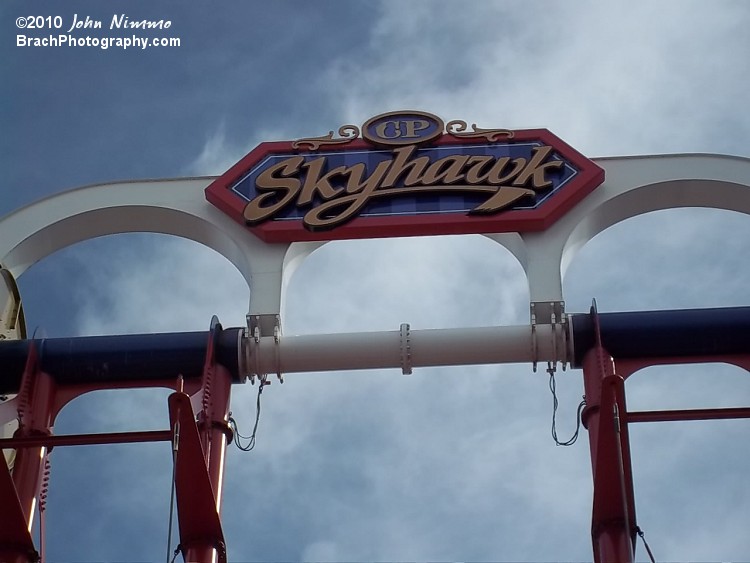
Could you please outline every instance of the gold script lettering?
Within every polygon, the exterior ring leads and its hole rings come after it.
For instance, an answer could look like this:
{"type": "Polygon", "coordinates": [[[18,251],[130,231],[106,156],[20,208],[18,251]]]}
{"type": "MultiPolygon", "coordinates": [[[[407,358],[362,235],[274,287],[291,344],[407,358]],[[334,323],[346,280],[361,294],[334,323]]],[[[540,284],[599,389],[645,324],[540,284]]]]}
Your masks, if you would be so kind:
{"type": "Polygon", "coordinates": [[[349,194],[357,193],[363,190],[371,193],[380,184],[384,176],[390,167],[391,161],[381,161],[377,166],[373,173],[364,179],[362,179],[366,172],[366,166],[362,163],[358,163],[348,168],[349,178],[345,191],[349,194]]]}
{"type": "Polygon", "coordinates": [[[333,188],[329,181],[333,177],[347,173],[347,168],[342,166],[336,168],[322,175],[321,175],[326,163],[326,157],[322,157],[306,163],[302,167],[307,169],[308,171],[297,202],[297,206],[306,205],[312,202],[316,193],[325,201],[332,199],[342,192],[344,188],[333,188]]]}
{"type": "MultiPolygon", "coordinates": [[[[293,202],[298,209],[312,205],[303,218],[303,224],[310,230],[331,229],[358,216],[372,199],[422,194],[451,193],[469,193],[484,194],[487,199],[472,209],[469,214],[492,214],[512,206],[522,199],[536,196],[536,191],[552,187],[552,181],[546,177],[549,171],[560,170],[564,165],[562,160],[548,160],[553,150],[551,146],[533,147],[530,158],[518,158],[455,154],[433,161],[426,155],[414,157],[417,145],[408,145],[392,149],[392,158],[378,162],[370,174],[362,161],[348,166],[341,165],[327,171],[328,156],[322,156],[306,161],[304,156],[293,156],[271,166],[259,174],[256,180],[257,196],[245,206],[243,215],[248,224],[256,224],[272,218],[293,202]]],[[[383,136],[387,133],[397,136],[414,133],[424,127],[418,120],[381,123],[383,136]],[[394,129],[386,131],[387,124],[392,125],[394,129]]]]}
{"type": "Polygon", "coordinates": [[[466,173],[466,178],[467,182],[474,184],[474,183],[479,184],[486,182],[489,176],[489,171],[484,172],[484,168],[492,168],[495,159],[490,156],[472,156],[467,162],[470,166],[469,170],[466,173]]]}
{"type": "Polygon", "coordinates": [[[398,122],[394,121],[385,121],[377,126],[375,129],[377,136],[382,139],[394,139],[399,138],[401,134],[398,122]],[[395,134],[387,134],[388,130],[393,130],[395,134]]]}
{"type": "Polygon", "coordinates": [[[416,148],[413,144],[408,146],[398,148],[393,151],[396,156],[392,161],[392,164],[382,183],[382,188],[389,188],[394,186],[398,181],[401,176],[408,172],[404,182],[404,186],[415,185],[421,181],[421,177],[427,167],[431,163],[429,157],[424,156],[409,160],[416,148]]]}
{"type": "Polygon", "coordinates": [[[406,134],[403,136],[406,138],[414,138],[418,137],[417,131],[421,131],[429,128],[429,122],[425,120],[410,120],[403,122],[406,126],[406,134]]]}
{"type": "Polygon", "coordinates": [[[438,160],[429,167],[424,174],[421,181],[425,184],[435,184],[439,183],[446,184],[453,184],[463,180],[463,176],[461,172],[464,166],[469,159],[469,155],[451,155],[438,160]]]}
{"type": "Polygon", "coordinates": [[[532,179],[532,187],[535,189],[543,189],[551,186],[552,182],[546,179],[545,173],[547,168],[558,170],[563,166],[563,162],[559,160],[555,160],[542,164],[545,159],[552,150],[548,145],[543,147],[536,147],[532,149],[534,153],[528,165],[518,176],[513,182],[513,186],[525,186],[530,178],[532,179]]]}
{"type": "Polygon", "coordinates": [[[263,171],[256,180],[256,189],[263,193],[248,203],[244,209],[243,216],[246,222],[253,224],[260,222],[271,217],[292,201],[299,191],[300,185],[299,179],[292,176],[298,173],[304,160],[303,156],[296,156],[285,160],[263,171]],[[275,176],[278,172],[279,177],[275,176]]]}

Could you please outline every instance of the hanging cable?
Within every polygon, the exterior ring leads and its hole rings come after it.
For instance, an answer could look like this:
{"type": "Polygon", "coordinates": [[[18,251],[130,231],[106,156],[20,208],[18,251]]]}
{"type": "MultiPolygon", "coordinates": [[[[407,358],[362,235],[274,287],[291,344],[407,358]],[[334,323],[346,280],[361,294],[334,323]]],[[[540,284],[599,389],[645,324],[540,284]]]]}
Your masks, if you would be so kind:
{"type": "Polygon", "coordinates": [[[171,559],[168,563],[175,563],[176,560],[178,556],[181,552],[182,548],[181,544],[178,544],[178,545],[174,551],[173,557],[171,559]]]}
{"type": "Polygon", "coordinates": [[[261,411],[261,395],[265,386],[271,383],[267,381],[268,375],[259,376],[259,384],[256,401],[256,415],[253,430],[251,436],[243,436],[238,430],[236,421],[232,416],[229,412],[228,423],[233,432],[235,444],[240,450],[248,452],[254,449],[256,442],[256,437],[261,411]],[[246,444],[242,445],[242,440],[249,440],[246,444]]]}
{"type": "Polygon", "coordinates": [[[651,563],[656,563],[654,556],[648,544],[645,539],[644,533],[641,529],[640,527],[636,526],[636,531],[639,536],[643,542],[645,548],[647,552],[650,559],[651,563]]]}
{"type": "Polygon", "coordinates": [[[556,427],[556,415],[559,404],[558,399],[556,394],[555,367],[552,362],[548,362],[548,367],[546,371],[549,373],[549,388],[552,394],[553,400],[553,408],[551,429],[551,433],[556,445],[561,446],[571,446],[577,441],[579,434],[581,422],[581,415],[583,410],[586,405],[585,396],[583,396],[582,400],[578,405],[576,417],[576,428],[572,437],[566,441],[562,442],[558,439],[556,427]]]}

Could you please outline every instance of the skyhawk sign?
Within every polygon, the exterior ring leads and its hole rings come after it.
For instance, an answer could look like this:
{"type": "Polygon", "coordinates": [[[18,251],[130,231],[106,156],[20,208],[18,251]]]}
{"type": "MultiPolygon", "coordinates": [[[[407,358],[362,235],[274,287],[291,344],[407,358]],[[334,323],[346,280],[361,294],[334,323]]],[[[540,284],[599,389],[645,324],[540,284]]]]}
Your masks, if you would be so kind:
{"type": "Polygon", "coordinates": [[[604,181],[603,170],[545,129],[516,130],[469,128],[464,121],[447,122],[426,112],[406,111],[376,115],[359,128],[353,125],[342,125],[336,138],[332,130],[328,135],[289,142],[262,143],[206,189],[207,199],[266,242],[286,242],[449,234],[516,232],[544,230],[604,181]]]}

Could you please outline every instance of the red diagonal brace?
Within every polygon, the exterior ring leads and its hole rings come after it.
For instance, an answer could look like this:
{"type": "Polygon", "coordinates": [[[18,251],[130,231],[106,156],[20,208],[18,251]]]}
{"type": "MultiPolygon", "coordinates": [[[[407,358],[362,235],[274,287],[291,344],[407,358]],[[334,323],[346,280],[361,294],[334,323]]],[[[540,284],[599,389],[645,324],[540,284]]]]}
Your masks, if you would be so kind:
{"type": "Polygon", "coordinates": [[[175,460],[175,485],[180,535],[180,545],[184,555],[188,549],[191,553],[190,561],[209,562],[213,560],[214,548],[217,552],[219,562],[226,561],[225,542],[212,485],[206,465],[203,451],[189,396],[183,393],[174,393],[168,398],[171,427],[176,430],[178,438],[175,460]]]}
{"type": "Polygon", "coordinates": [[[217,507],[221,507],[221,490],[222,476],[227,444],[230,440],[231,432],[227,424],[231,386],[231,375],[225,367],[217,363],[215,357],[216,341],[222,329],[218,319],[214,316],[211,322],[201,383],[201,409],[198,415],[198,427],[205,460],[217,502],[217,507]]]}
{"type": "Polygon", "coordinates": [[[38,554],[36,550],[12,479],[7,465],[0,454],[0,503],[2,519],[2,525],[0,525],[0,561],[12,563],[27,563],[38,560],[38,554]]]}
{"type": "Polygon", "coordinates": [[[596,457],[592,466],[594,474],[594,493],[592,517],[592,539],[601,561],[633,561],[636,537],[635,508],[629,441],[623,379],[616,375],[609,375],[602,380],[601,399],[599,407],[596,457]]]}
{"type": "MultiPolygon", "coordinates": [[[[54,381],[49,375],[39,369],[36,344],[33,340],[30,345],[18,398],[19,427],[14,437],[21,438],[49,435],[53,417],[52,410],[55,398],[56,388],[54,381]]],[[[40,491],[45,458],[47,452],[44,446],[17,449],[12,474],[12,478],[18,500],[28,529],[32,529],[36,499],[40,491]]],[[[44,540],[43,536],[40,541],[42,553],[44,540]]]]}
{"type": "MultiPolygon", "coordinates": [[[[14,563],[37,561],[39,557],[30,534],[33,520],[35,500],[38,493],[42,475],[42,460],[45,450],[40,447],[17,450],[12,476],[3,457],[0,461],[0,513],[3,519],[0,528],[0,561],[8,561],[14,563]]],[[[54,386],[50,377],[46,374],[38,370],[36,345],[33,340],[30,345],[18,398],[20,426],[16,433],[17,438],[38,434],[48,434],[51,420],[51,401],[54,395],[54,386]]]]}
{"type": "Polygon", "coordinates": [[[588,429],[594,485],[594,494],[592,514],[592,539],[595,563],[630,563],[634,561],[635,543],[637,531],[629,440],[623,378],[615,374],[614,360],[602,345],[595,300],[590,311],[595,330],[595,346],[584,356],[583,365],[585,394],[587,405],[582,414],[583,425],[588,429]]]}

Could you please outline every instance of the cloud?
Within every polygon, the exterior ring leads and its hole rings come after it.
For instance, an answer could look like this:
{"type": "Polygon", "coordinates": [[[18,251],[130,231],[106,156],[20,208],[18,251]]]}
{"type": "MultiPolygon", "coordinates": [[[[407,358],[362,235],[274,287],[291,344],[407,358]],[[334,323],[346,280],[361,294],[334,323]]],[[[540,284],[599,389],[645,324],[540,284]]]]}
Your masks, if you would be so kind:
{"type": "Polygon", "coordinates": [[[316,332],[396,330],[402,322],[409,322],[413,328],[447,328],[459,325],[483,326],[524,322],[528,315],[528,295],[522,268],[505,248],[479,235],[459,237],[408,238],[384,240],[345,241],[328,244],[312,254],[296,273],[288,297],[289,318],[284,323],[292,332],[311,330],[314,326],[316,332]],[[497,283],[498,290],[489,294],[483,293],[484,288],[497,283]]]}
{"type": "Polygon", "coordinates": [[[79,307],[78,330],[85,335],[124,333],[207,330],[212,316],[216,314],[225,326],[244,326],[248,288],[238,271],[225,259],[214,251],[194,242],[163,235],[119,235],[99,244],[98,256],[87,256],[85,264],[87,284],[75,292],[79,307]]]}
{"type": "Polygon", "coordinates": [[[212,134],[207,139],[201,152],[198,156],[188,167],[188,171],[197,175],[219,175],[228,169],[241,158],[242,154],[239,154],[236,148],[230,148],[227,144],[226,137],[225,124],[223,121],[212,134]]]}
{"type": "Polygon", "coordinates": [[[744,255],[745,242],[750,235],[750,223],[744,214],[722,210],[689,208],[659,211],[632,218],[610,228],[585,245],[573,261],[564,279],[564,288],[569,310],[587,311],[593,297],[599,297],[599,310],[604,311],[639,310],[734,306],[746,304],[746,286],[750,272],[737,257],[744,255]]]}
{"type": "MultiPolygon", "coordinates": [[[[586,2],[574,7],[546,3],[543,11],[534,6],[509,6],[502,3],[483,3],[466,10],[449,9],[447,4],[433,3],[424,8],[388,1],[371,37],[371,58],[366,65],[342,55],[320,82],[333,86],[331,96],[344,111],[345,119],[360,123],[373,112],[407,108],[423,108],[449,119],[464,119],[486,127],[549,128],[583,152],[592,156],[716,150],[717,144],[727,146],[724,116],[733,113],[733,134],[747,135],[750,125],[743,108],[748,75],[736,70],[746,65],[740,54],[750,48],[747,36],[738,31],[750,18],[746,5],[723,2],[721,11],[699,2],[647,4],[619,6],[586,2]]],[[[733,151],[747,152],[735,145],[733,151]]]]}

